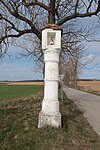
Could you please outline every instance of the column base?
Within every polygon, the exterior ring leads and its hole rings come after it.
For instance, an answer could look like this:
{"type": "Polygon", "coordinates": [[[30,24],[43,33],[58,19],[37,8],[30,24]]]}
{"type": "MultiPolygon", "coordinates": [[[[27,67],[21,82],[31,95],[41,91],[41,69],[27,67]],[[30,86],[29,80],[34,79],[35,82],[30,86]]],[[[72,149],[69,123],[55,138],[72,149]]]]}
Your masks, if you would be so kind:
{"type": "Polygon", "coordinates": [[[54,127],[58,127],[56,128],[61,127],[61,114],[60,113],[54,114],[49,114],[51,115],[47,114],[46,114],[41,111],[39,114],[38,127],[39,128],[40,128],[44,127],[48,125],[54,127]]]}

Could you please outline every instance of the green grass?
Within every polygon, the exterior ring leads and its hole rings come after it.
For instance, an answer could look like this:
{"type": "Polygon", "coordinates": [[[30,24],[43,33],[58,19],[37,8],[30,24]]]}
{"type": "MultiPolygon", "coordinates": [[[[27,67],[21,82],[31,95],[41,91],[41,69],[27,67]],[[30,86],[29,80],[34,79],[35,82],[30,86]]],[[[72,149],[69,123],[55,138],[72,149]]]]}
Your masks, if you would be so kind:
{"type": "MultiPolygon", "coordinates": [[[[100,150],[100,140],[96,133],[95,133],[89,125],[86,119],[84,118],[82,113],[78,110],[76,105],[71,102],[64,94],[63,98],[64,100],[60,102],[60,109],[62,116],[62,128],[57,128],[47,127],[40,129],[37,128],[38,122],[38,115],[41,109],[42,99],[43,101],[43,97],[39,92],[39,95],[29,97],[22,99],[21,98],[14,101],[12,100],[7,102],[3,101],[0,104],[0,150],[100,150]]],[[[59,95],[59,100],[61,99],[59,95]]]]}
{"type": "Polygon", "coordinates": [[[43,89],[43,86],[33,85],[12,85],[0,84],[0,100],[6,99],[10,99],[15,98],[24,97],[28,96],[32,94],[36,94],[38,92],[43,89]]]}

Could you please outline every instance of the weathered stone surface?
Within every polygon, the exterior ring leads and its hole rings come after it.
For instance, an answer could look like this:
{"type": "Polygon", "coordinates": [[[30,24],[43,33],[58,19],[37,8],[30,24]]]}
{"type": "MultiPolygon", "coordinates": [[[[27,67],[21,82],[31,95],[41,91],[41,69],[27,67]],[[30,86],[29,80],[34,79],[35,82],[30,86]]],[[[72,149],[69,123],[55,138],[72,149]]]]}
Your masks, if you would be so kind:
{"type": "Polygon", "coordinates": [[[59,72],[58,67],[59,59],[59,55],[61,48],[61,30],[55,30],[51,28],[47,28],[43,30],[42,31],[42,48],[44,53],[45,69],[44,89],[44,98],[42,104],[42,109],[39,115],[38,129],[48,125],[55,127],[60,127],[61,125],[61,114],[59,113],[59,109],[58,92],[58,78],[59,72]]]}
{"type": "Polygon", "coordinates": [[[48,114],[45,114],[41,111],[39,115],[39,119],[38,128],[41,128],[49,125],[50,126],[57,127],[61,127],[61,114],[60,113],[56,114],[50,114],[52,115],[48,114]]]}

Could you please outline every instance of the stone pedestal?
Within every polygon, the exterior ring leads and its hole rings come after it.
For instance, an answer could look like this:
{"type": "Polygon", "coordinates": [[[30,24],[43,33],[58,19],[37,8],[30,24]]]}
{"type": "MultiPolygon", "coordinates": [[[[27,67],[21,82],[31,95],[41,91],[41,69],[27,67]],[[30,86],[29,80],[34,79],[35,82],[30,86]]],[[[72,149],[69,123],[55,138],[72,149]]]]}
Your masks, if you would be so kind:
{"type": "Polygon", "coordinates": [[[59,59],[59,55],[61,47],[61,30],[45,29],[42,32],[42,48],[44,53],[45,69],[44,89],[44,98],[42,104],[42,109],[40,113],[39,112],[39,117],[38,128],[41,128],[48,125],[55,127],[60,127],[61,125],[61,115],[59,111],[58,91],[58,77],[59,73],[58,68],[59,59]],[[51,34],[51,38],[50,36],[51,34]]]}

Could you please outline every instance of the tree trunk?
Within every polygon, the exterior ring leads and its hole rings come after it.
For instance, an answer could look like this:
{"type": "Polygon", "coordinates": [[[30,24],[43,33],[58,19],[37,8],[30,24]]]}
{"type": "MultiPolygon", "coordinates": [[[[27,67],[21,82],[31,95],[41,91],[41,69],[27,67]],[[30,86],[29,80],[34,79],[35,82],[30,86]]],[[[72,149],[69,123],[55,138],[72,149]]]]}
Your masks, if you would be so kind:
{"type": "Polygon", "coordinates": [[[48,21],[49,24],[55,24],[55,0],[50,0],[49,8],[48,21]]]}

